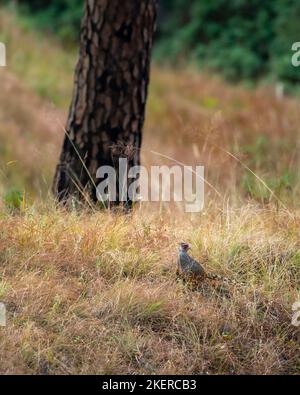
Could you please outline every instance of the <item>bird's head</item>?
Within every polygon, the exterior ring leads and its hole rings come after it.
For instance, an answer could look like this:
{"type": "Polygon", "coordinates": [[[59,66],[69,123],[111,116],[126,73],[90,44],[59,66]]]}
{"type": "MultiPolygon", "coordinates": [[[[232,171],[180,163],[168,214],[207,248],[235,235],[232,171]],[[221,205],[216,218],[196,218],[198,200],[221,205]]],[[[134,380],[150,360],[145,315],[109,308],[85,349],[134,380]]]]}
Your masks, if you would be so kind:
{"type": "Polygon", "coordinates": [[[185,242],[181,242],[180,245],[180,251],[187,252],[190,248],[191,250],[191,246],[190,244],[185,242]]]}

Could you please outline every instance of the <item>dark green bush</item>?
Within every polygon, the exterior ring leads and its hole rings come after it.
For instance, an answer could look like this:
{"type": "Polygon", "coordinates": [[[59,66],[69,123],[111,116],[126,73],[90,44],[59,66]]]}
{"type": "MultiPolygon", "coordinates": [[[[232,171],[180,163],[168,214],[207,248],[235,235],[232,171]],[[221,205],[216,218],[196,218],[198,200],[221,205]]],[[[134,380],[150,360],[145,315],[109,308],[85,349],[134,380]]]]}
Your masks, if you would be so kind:
{"type": "Polygon", "coordinates": [[[214,0],[210,1],[200,0],[162,0],[159,37],[156,54],[159,60],[167,61],[174,58],[178,60],[187,59],[192,60],[203,67],[219,71],[229,79],[234,81],[244,79],[257,80],[262,77],[270,76],[274,79],[293,83],[300,82],[300,68],[296,68],[291,65],[292,47],[293,42],[300,41],[300,0],[274,0],[270,1],[252,0],[214,0]]]}
{"type": "MultiPolygon", "coordinates": [[[[251,0],[160,0],[160,13],[155,55],[157,60],[165,62],[184,61],[192,61],[202,67],[220,72],[227,78],[233,81],[246,79],[254,81],[266,76],[293,84],[300,82],[300,68],[296,68],[291,65],[292,47],[293,42],[300,41],[300,0],[273,0],[269,1],[251,0]]],[[[77,40],[84,0],[19,0],[18,5],[27,7],[27,12],[37,26],[51,31],[64,40],[77,40]]]]}
{"type": "MultiPolygon", "coordinates": [[[[74,41],[78,39],[79,35],[80,22],[82,17],[84,0],[18,0],[18,4],[19,12],[26,16],[29,16],[32,23],[35,27],[43,29],[57,35],[61,39],[65,41],[74,41]]],[[[11,1],[7,1],[7,3],[12,3],[11,1]]]]}

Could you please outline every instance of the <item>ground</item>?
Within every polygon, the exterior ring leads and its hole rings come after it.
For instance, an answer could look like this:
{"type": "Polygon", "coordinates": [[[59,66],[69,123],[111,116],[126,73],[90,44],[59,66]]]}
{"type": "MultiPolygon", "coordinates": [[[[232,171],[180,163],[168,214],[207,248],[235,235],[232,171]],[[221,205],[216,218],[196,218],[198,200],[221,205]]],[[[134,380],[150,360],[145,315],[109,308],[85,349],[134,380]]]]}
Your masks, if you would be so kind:
{"type": "Polygon", "coordinates": [[[131,214],[105,211],[66,211],[57,207],[50,193],[51,183],[63,136],[63,127],[72,90],[72,75],[76,57],[51,39],[34,34],[13,16],[2,12],[0,20],[3,30],[1,40],[9,43],[8,68],[0,70],[0,230],[0,301],[7,305],[7,326],[0,329],[0,373],[51,374],[115,374],[119,373],[176,374],[298,374],[300,369],[299,330],[292,325],[292,306],[299,298],[300,259],[299,163],[299,102],[296,98],[278,97],[273,86],[261,86],[255,89],[242,86],[230,86],[217,78],[191,70],[172,70],[153,67],[143,151],[143,164],[169,164],[166,155],[188,165],[203,164],[206,169],[206,196],[204,212],[186,215],[181,206],[136,206],[131,214]],[[177,245],[182,240],[192,243],[192,255],[202,262],[209,272],[231,278],[235,283],[205,281],[195,290],[175,277],[177,245]]]}

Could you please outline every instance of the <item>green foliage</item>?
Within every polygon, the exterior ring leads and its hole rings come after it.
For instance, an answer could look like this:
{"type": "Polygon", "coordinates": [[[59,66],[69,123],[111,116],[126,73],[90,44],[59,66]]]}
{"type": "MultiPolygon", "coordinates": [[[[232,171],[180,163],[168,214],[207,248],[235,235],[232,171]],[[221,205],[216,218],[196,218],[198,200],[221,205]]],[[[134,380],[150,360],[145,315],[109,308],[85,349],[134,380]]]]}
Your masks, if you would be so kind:
{"type": "MultiPolygon", "coordinates": [[[[203,68],[220,72],[228,79],[232,81],[245,80],[257,80],[266,76],[292,84],[300,82],[300,70],[291,65],[291,47],[293,43],[300,40],[300,5],[299,0],[275,0],[271,1],[251,0],[160,0],[160,10],[159,25],[155,55],[157,60],[166,62],[181,61],[192,61],[203,68]]],[[[22,11],[26,10],[34,24],[56,34],[65,41],[73,41],[78,38],[84,0],[21,0],[18,2],[22,11]]]]}
{"type": "Polygon", "coordinates": [[[285,194],[290,194],[295,186],[297,179],[296,174],[288,170],[286,170],[282,175],[275,177],[264,177],[264,179],[268,188],[267,188],[253,174],[249,172],[244,174],[242,178],[241,185],[244,190],[249,197],[256,200],[265,202],[270,200],[274,193],[277,197],[284,198],[285,194]]]}
{"type": "Polygon", "coordinates": [[[159,37],[156,54],[159,60],[177,59],[192,60],[203,67],[221,72],[228,79],[233,81],[242,80],[257,80],[267,75],[274,79],[293,83],[300,82],[300,70],[291,65],[291,47],[293,43],[300,40],[300,27],[299,23],[300,11],[300,4],[298,0],[277,0],[271,1],[251,0],[215,0],[211,1],[197,0],[185,1],[187,0],[162,0],[162,7],[159,37]]]}
{"type": "Polygon", "coordinates": [[[255,174],[263,179],[267,186],[267,187],[252,173],[249,171],[245,172],[241,180],[241,187],[249,197],[257,200],[267,202],[275,195],[284,200],[294,189],[296,185],[299,181],[299,177],[295,169],[277,167],[276,161],[283,155],[281,150],[285,151],[290,150],[288,143],[283,140],[279,140],[275,144],[264,135],[260,135],[255,139],[253,143],[247,145],[242,148],[242,152],[247,156],[247,164],[255,174]]]}
{"type": "Polygon", "coordinates": [[[270,143],[268,138],[264,135],[259,135],[252,144],[247,145],[241,150],[250,157],[250,166],[260,166],[267,158],[268,151],[269,149],[269,145],[270,143]]]}
{"type": "Polygon", "coordinates": [[[278,76],[278,79],[292,83],[296,83],[300,81],[300,69],[292,66],[291,61],[291,49],[293,42],[300,42],[300,27],[299,23],[300,17],[300,2],[293,0],[278,0],[275,2],[276,12],[278,16],[274,23],[274,27],[276,35],[276,40],[273,41],[272,48],[271,69],[274,75],[278,76]]]}
{"type": "Polygon", "coordinates": [[[4,199],[5,203],[9,209],[21,209],[21,207],[23,203],[23,194],[21,191],[14,189],[10,190],[12,191],[7,192],[4,199]]]}
{"type": "Polygon", "coordinates": [[[83,11],[83,0],[52,0],[54,1],[46,0],[19,0],[18,2],[20,11],[21,13],[31,17],[30,20],[35,27],[43,29],[55,34],[65,42],[77,40],[79,36],[80,29],[79,29],[83,11]]]}

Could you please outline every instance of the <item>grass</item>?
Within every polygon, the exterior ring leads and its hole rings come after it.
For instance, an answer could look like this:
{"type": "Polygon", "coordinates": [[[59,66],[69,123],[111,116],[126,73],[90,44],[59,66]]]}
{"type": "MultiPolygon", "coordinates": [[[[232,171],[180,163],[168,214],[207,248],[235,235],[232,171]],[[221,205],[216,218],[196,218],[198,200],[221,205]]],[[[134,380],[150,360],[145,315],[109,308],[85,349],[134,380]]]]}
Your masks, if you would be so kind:
{"type": "Polygon", "coordinates": [[[170,215],[132,213],[129,218],[114,213],[75,213],[71,214],[52,207],[44,208],[31,208],[21,215],[11,215],[2,207],[0,225],[3,230],[0,237],[1,276],[5,281],[1,297],[8,306],[8,326],[1,330],[1,349],[8,350],[1,355],[1,373],[113,373],[186,373],[255,374],[298,373],[299,342],[296,328],[291,326],[292,303],[299,297],[297,290],[300,273],[299,214],[289,215],[283,212],[261,210],[257,207],[250,206],[225,212],[209,210],[196,219],[175,218],[170,215]],[[180,239],[192,240],[194,247],[193,254],[199,259],[206,258],[206,270],[236,279],[236,286],[205,282],[200,290],[194,291],[175,279],[176,245],[180,239]]]}
{"type": "Polygon", "coordinates": [[[72,84],[74,64],[76,60],[77,50],[65,52],[63,46],[49,37],[45,38],[38,30],[33,32],[25,21],[19,16],[8,13],[5,9],[1,8],[0,13],[0,41],[5,43],[7,48],[7,60],[8,68],[21,79],[23,83],[27,85],[42,97],[52,102],[56,105],[66,108],[69,104],[70,99],[72,92],[72,84]]]}
{"type": "Polygon", "coordinates": [[[0,69],[0,300],[7,305],[7,328],[0,328],[0,373],[47,374],[115,374],[119,373],[170,374],[299,374],[299,330],[291,325],[293,303],[299,300],[300,256],[299,227],[299,102],[292,98],[277,99],[272,87],[260,87],[255,90],[229,86],[217,78],[196,73],[192,70],[176,71],[153,68],[143,152],[143,164],[169,164],[164,156],[153,155],[153,150],[190,165],[202,163],[206,166],[206,178],[221,194],[221,199],[207,186],[205,210],[200,214],[187,215],[177,206],[137,206],[129,216],[107,211],[87,212],[65,211],[55,206],[49,191],[63,136],[59,122],[65,123],[67,105],[71,95],[74,57],[50,39],[19,26],[15,17],[2,11],[0,18],[2,38],[9,44],[9,70],[0,69]],[[236,280],[232,284],[206,281],[196,291],[175,278],[177,245],[182,239],[191,242],[193,255],[205,264],[207,271],[236,280]],[[257,177],[266,183],[267,189],[257,177]]]}

